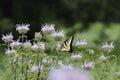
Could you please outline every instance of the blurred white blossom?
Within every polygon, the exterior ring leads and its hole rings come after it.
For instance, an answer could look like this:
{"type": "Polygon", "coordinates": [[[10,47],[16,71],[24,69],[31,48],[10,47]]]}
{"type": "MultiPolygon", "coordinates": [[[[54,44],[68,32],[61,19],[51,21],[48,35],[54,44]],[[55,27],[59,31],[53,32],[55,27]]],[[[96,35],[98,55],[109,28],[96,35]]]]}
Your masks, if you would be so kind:
{"type": "Polygon", "coordinates": [[[95,65],[94,62],[85,63],[87,62],[85,62],[82,66],[82,68],[87,69],[85,70],[90,70],[94,68],[95,65]]]}
{"type": "Polygon", "coordinates": [[[35,72],[34,71],[38,70],[38,66],[34,65],[31,67],[31,72],[35,72]]]}
{"type": "Polygon", "coordinates": [[[73,68],[73,67],[71,64],[67,65],[63,65],[65,64],[61,65],[59,66],[61,66],[61,70],[72,70],[73,68]]]}
{"type": "Polygon", "coordinates": [[[59,41],[60,40],[65,36],[63,31],[59,32],[56,32],[52,33],[52,37],[56,40],[59,41]]]}
{"type": "Polygon", "coordinates": [[[107,59],[111,57],[102,55],[98,58],[103,62],[107,62],[105,61],[109,60],[107,59]]]}
{"type": "Polygon", "coordinates": [[[90,75],[86,72],[81,71],[76,69],[77,70],[74,69],[70,71],[66,70],[62,70],[62,71],[58,69],[54,69],[56,68],[52,69],[51,70],[48,75],[48,79],[51,80],[90,80],[90,75]]]}
{"type": "Polygon", "coordinates": [[[75,45],[76,46],[79,48],[84,48],[88,45],[87,44],[86,40],[79,40],[81,41],[77,41],[75,45]]]}
{"type": "Polygon", "coordinates": [[[20,40],[15,41],[15,40],[11,42],[10,45],[11,48],[16,49],[20,48],[22,44],[22,43],[18,41],[20,40]]]}
{"type": "Polygon", "coordinates": [[[64,65],[62,60],[59,60],[58,63],[61,67],[62,66],[64,65]]]}
{"type": "Polygon", "coordinates": [[[32,45],[30,42],[31,41],[27,41],[23,43],[23,47],[26,49],[31,49],[32,45]]]}
{"type": "Polygon", "coordinates": [[[116,72],[117,77],[120,78],[120,71],[118,72],[116,72]]]}
{"type": "Polygon", "coordinates": [[[36,51],[44,51],[45,49],[45,44],[44,44],[41,42],[37,43],[35,43],[32,47],[33,50],[36,51]]]}
{"type": "Polygon", "coordinates": [[[13,40],[13,36],[12,33],[10,33],[6,35],[2,35],[2,39],[5,43],[9,43],[13,40]]]}
{"type": "Polygon", "coordinates": [[[16,50],[11,49],[13,50],[8,49],[4,52],[9,55],[10,54],[16,53],[16,50]]]}
{"type": "Polygon", "coordinates": [[[40,67],[40,70],[43,70],[43,66],[42,65],[36,66],[37,65],[32,65],[31,69],[31,73],[32,72],[39,70],[40,67]]]}
{"type": "Polygon", "coordinates": [[[35,38],[34,39],[38,41],[41,40],[42,37],[41,32],[35,32],[35,38]]]}
{"type": "Polygon", "coordinates": [[[47,25],[43,25],[41,31],[44,33],[50,33],[55,31],[54,24],[45,24],[47,25]]]}
{"type": "Polygon", "coordinates": [[[81,54],[77,54],[73,53],[72,52],[71,59],[78,59],[82,58],[82,55],[81,54]]]}
{"type": "Polygon", "coordinates": [[[29,30],[29,26],[31,25],[27,24],[17,24],[16,27],[16,31],[20,32],[18,33],[21,34],[26,34],[29,30]]]}
{"type": "Polygon", "coordinates": [[[105,42],[106,43],[103,43],[102,47],[103,51],[109,52],[113,51],[114,47],[114,46],[113,42],[109,43],[105,42]]]}
{"type": "Polygon", "coordinates": [[[43,64],[48,62],[46,58],[43,58],[42,61],[43,64]]]}

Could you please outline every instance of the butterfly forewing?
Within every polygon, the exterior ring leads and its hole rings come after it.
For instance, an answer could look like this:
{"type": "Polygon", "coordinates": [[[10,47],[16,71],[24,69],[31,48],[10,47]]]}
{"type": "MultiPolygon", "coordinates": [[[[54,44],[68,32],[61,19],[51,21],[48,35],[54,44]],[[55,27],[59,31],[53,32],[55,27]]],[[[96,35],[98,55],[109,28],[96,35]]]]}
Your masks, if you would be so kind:
{"type": "Polygon", "coordinates": [[[61,47],[61,51],[72,51],[71,48],[72,50],[72,45],[73,37],[70,38],[65,41],[64,42],[64,43],[61,47]]]}

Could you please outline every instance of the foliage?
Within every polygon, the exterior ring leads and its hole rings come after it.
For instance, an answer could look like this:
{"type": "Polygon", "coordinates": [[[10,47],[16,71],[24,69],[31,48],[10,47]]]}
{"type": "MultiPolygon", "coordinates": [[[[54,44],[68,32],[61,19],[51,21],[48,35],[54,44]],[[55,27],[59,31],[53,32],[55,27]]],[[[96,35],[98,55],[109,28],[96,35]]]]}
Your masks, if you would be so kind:
{"type": "MultiPolygon", "coordinates": [[[[22,44],[14,48],[15,47],[8,45],[12,43],[13,42],[5,44],[8,46],[8,50],[12,50],[14,49],[17,51],[10,53],[6,52],[6,58],[2,57],[4,58],[2,62],[1,61],[1,65],[5,66],[0,74],[2,74],[2,72],[8,76],[9,77],[7,77],[3,75],[0,76],[0,79],[9,80],[13,80],[11,79],[18,80],[36,80],[47,79],[47,75],[50,70],[55,66],[57,67],[60,66],[59,61],[62,60],[64,66],[67,65],[72,64],[73,66],[71,67],[77,67],[81,69],[86,71],[91,74],[92,78],[92,80],[115,80],[119,80],[118,75],[115,73],[119,71],[119,58],[118,54],[116,50],[120,47],[117,43],[119,39],[119,24],[113,24],[109,25],[112,26],[109,28],[103,27],[106,26],[100,23],[95,23],[97,24],[93,24],[89,25],[91,26],[87,31],[77,32],[74,36],[76,38],[74,38],[72,46],[73,46],[73,53],[67,52],[63,52],[61,51],[61,47],[57,46],[59,43],[62,47],[62,45],[67,38],[66,34],[62,39],[60,35],[60,39],[57,39],[51,35],[54,33],[54,29],[52,29],[52,31],[47,30],[49,29],[43,31],[39,33],[39,38],[37,35],[31,42],[32,44],[28,46],[23,44],[27,43],[25,42],[27,39],[27,35],[25,34],[20,34],[19,38],[18,36],[19,41],[18,42],[22,44]],[[92,62],[90,61],[94,62],[94,66],[93,68],[88,66],[89,67],[84,66],[85,63],[92,62]],[[80,55],[83,57],[73,58],[72,57],[73,55],[77,55],[75,54],[80,55]],[[76,46],[76,42],[79,42],[80,44],[80,47],[76,46]],[[103,55],[104,55],[106,59],[102,58],[100,60],[100,56],[103,55]],[[102,47],[104,46],[110,46],[104,49],[102,47]],[[117,41],[113,44],[109,42],[115,41],[117,41]],[[88,45],[81,45],[81,44],[85,43],[88,45]],[[103,42],[108,42],[107,44],[105,43],[102,45],[103,42]],[[114,25],[116,25],[116,28],[113,28],[114,25]],[[9,64],[4,64],[4,62],[6,62],[9,64]],[[110,49],[110,52],[106,50],[109,49],[110,49]],[[45,45],[45,50],[43,45],[43,44],[45,45]],[[40,46],[38,47],[36,49],[36,46],[40,46]],[[4,60],[8,60],[9,61],[4,61],[4,60]],[[112,34],[109,33],[113,32],[112,33],[112,34]],[[110,45],[111,45],[113,46],[111,47],[110,45]],[[113,49],[114,49],[114,51],[112,51],[113,49]],[[114,48],[114,47],[115,45],[115,49],[114,48]]],[[[81,26],[81,24],[77,24],[73,29],[69,29],[63,28],[65,33],[66,32],[67,32],[69,36],[73,36],[72,34],[70,35],[69,33],[72,33],[73,30],[78,30],[79,26],[81,26]]],[[[47,25],[48,27],[52,25],[47,25]]],[[[46,26],[45,24],[43,27],[46,26]]]]}

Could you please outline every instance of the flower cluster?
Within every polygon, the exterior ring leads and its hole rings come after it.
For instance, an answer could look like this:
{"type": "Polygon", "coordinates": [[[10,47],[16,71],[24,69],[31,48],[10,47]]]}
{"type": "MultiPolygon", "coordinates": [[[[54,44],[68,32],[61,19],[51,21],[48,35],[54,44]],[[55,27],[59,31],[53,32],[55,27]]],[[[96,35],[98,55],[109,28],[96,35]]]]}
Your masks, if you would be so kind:
{"type": "Polygon", "coordinates": [[[84,48],[88,45],[87,44],[86,40],[79,40],[81,41],[77,41],[75,45],[76,46],[79,48],[84,48]]]}
{"type": "Polygon", "coordinates": [[[10,47],[13,49],[17,49],[21,47],[22,43],[20,42],[18,41],[20,40],[14,41],[14,40],[10,43],[10,47]]]}
{"type": "Polygon", "coordinates": [[[105,62],[111,57],[102,55],[98,58],[103,62],[105,62]]]}
{"type": "Polygon", "coordinates": [[[16,50],[11,49],[13,50],[8,49],[4,52],[9,55],[10,54],[16,53],[16,50]]]}
{"type": "Polygon", "coordinates": [[[95,65],[94,62],[88,62],[90,63],[85,63],[82,65],[82,69],[83,68],[87,70],[90,70],[94,68],[95,65]]]}
{"type": "Polygon", "coordinates": [[[46,24],[45,26],[44,24],[41,30],[43,33],[49,33],[47,34],[54,32],[55,30],[54,25],[52,24],[46,24]]]}
{"type": "Polygon", "coordinates": [[[41,42],[37,43],[35,43],[32,47],[33,50],[36,51],[44,51],[45,49],[45,45],[41,42]]]}
{"type": "Polygon", "coordinates": [[[31,41],[25,41],[27,42],[23,43],[23,47],[28,50],[30,50],[32,46],[33,45],[29,42],[31,41]]]}
{"type": "Polygon", "coordinates": [[[35,38],[34,39],[38,41],[40,41],[42,37],[41,32],[35,32],[35,38]]]}
{"type": "Polygon", "coordinates": [[[16,31],[20,32],[18,33],[21,34],[26,34],[29,29],[28,27],[31,25],[28,24],[17,24],[16,27],[16,31]]]}
{"type": "Polygon", "coordinates": [[[73,53],[71,56],[71,59],[75,60],[78,59],[82,58],[81,54],[77,54],[73,53]]]}
{"type": "Polygon", "coordinates": [[[52,37],[56,40],[58,41],[62,39],[64,36],[64,32],[62,31],[60,32],[56,32],[52,33],[52,37]]]}
{"type": "Polygon", "coordinates": [[[10,33],[6,35],[3,35],[2,39],[5,43],[9,43],[13,40],[13,36],[12,33],[10,33]]]}
{"type": "Polygon", "coordinates": [[[105,42],[106,43],[103,43],[102,47],[103,51],[108,52],[109,52],[113,51],[114,47],[113,42],[109,43],[105,42]]]}

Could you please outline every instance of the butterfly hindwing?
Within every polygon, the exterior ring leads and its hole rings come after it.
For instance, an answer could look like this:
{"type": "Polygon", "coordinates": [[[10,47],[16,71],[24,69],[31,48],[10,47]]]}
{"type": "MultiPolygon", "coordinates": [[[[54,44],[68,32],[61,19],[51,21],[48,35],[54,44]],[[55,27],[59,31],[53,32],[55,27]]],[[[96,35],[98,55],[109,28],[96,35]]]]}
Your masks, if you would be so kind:
{"type": "Polygon", "coordinates": [[[68,51],[66,52],[72,52],[72,47],[73,37],[68,38],[70,39],[65,40],[63,45],[61,47],[61,51],[66,51],[64,52],[68,51]]]}

